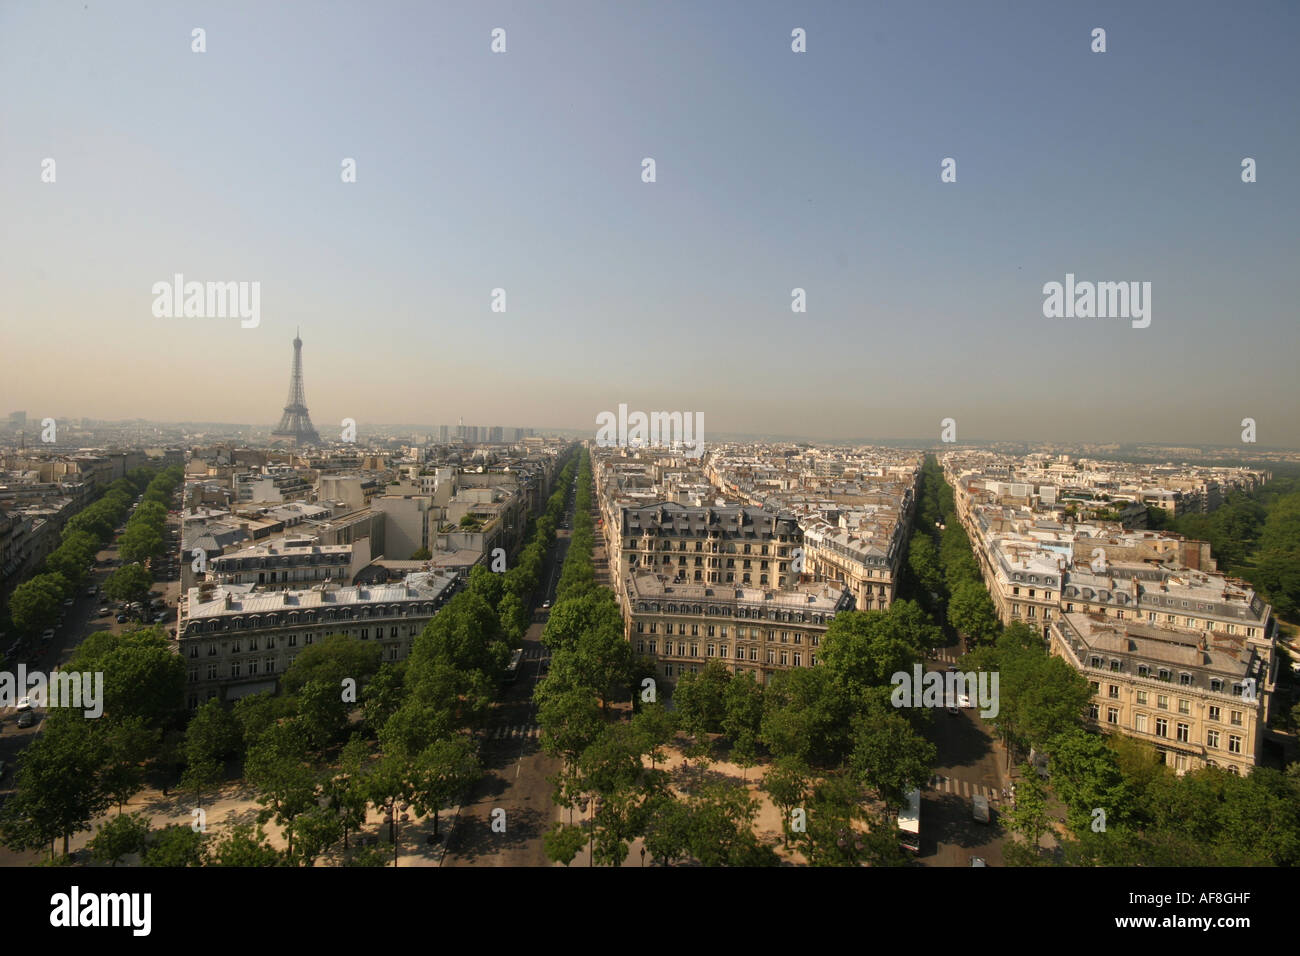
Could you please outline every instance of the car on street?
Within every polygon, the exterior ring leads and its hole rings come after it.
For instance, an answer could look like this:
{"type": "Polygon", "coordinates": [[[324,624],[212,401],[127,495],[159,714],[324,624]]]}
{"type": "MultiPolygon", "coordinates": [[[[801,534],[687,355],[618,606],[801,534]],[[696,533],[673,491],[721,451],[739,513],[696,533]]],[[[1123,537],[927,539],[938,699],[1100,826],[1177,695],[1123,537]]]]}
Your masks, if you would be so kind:
{"type": "Polygon", "coordinates": [[[30,696],[23,696],[18,701],[16,705],[16,710],[19,712],[30,710],[32,705],[30,696]]]}
{"type": "Polygon", "coordinates": [[[551,601],[547,600],[543,602],[542,607],[543,610],[547,610],[551,608],[551,601]]]}
{"type": "Polygon", "coordinates": [[[65,607],[70,607],[74,605],[74,599],[71,598],[64,600],[63,605],[65,607]]]}
{"type": "Polygon", "coordinates": [[[973,818],[978,822],[986,824],[990,822],[990,815],[988,798],[981,794],[975,794],[972,799],[973,818]]]}
{"type": "Polygon", "coordinates": [[[55,631],[53,628],[49,628],[42,633],[41,640],[43,642],[47,642],[53,639],[55,635],[55,631]]]}
{"type": "Polygon", "coordinates": [[[35,713],[29,709],[20,713],[16,723],[19,728],[26,728],[32,726],[35,722],[35,713]]]}
{"type": "Polygon", "coordinates": [[[975,856],[970,856],[970,865],[973,867],[986,867],[987,865],[984,858],[975,856]]]}
{"type": "Polygon", "coordinates": [[[118,614],[115,619],[117,624],[123,624],[127,623],[128,619],[125,614],[118,614]]]}
{"type": "Polygon", "coordinates": [[[98,617],[106,617],[111,615],[113,613],[109,607],[100,607],[98,611],[98,617]]]}

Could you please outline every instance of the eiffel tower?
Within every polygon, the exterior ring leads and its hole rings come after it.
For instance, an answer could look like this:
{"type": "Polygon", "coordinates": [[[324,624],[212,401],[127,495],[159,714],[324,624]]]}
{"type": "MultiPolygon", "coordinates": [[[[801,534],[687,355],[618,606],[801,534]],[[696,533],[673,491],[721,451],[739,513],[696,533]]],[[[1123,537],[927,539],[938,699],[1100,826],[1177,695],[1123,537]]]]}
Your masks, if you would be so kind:
{"type": "Polygon", "coordinates": [[[305,400],[302,373],[301,353],[302,341],[296,332],[293,342],[294,354],[288,400],[277,428],[271,434],[276,437],[293,439],[295,446],[320,444],[320,437],[311,422],[305,400]]]}

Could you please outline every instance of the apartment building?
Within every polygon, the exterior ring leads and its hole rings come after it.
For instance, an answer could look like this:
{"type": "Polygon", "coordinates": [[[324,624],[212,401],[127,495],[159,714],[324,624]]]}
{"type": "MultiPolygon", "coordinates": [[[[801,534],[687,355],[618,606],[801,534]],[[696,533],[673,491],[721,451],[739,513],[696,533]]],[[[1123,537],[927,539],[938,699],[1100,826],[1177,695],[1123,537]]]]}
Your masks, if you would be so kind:
{"type": "Polygon", "coordinates": [[[178,631],[178,651],[187,668],[186,700],[191,710],[210,697],[231,700],[250,694],[275,690],[280,677],[301,649],[336,632],[380,644],[385,662],[407,658],[416,637],[458,588],[458,578],[455,574],[428,572],[408,575],[400,582],[371,586],[340,586],[331,582],[308,589],[264,590],[253,584],[231,584],[190,588],[178,631]]]}
{"type": "Polygon", "coordinates": [[[1218,574],[1208,544],[1170,534],[1125,530],[1119,522],[1061,522],[1053,501],[1044,502],[1036,491],[1013,494],[1002,479],[960,470],[961,455],[944,461],[954,488],[957,513],[967,531],[986,584],[1003,624],[1020,621],[1042,632],[1050,648],[1088,678],[1095,694],[1090,717],[1100,728],[1147,740],[1178,773],[1212,764],[1243,773],[1257,762],[1275,686],[1276,628],[1269,605],[1244,582],[1218,574]]]}
{"type": "Polygon", "coordinates": [[[1089,680],[1093,695],[1088,716],[1099,729],[1131,736],[1152,744],[1163,761],[1180,773],[1213,765],[1245,775],[1259,760],[1274,683],[1273,643],[1264,637],[1233,636],[1217,630],[1196,630],[1153,625],[1146,621],[1108,617],[1099,612],[1066,611],[1051,627],[1051,649],[1089,680]]]}
{"type": "Polygon", "coordinates": [[[802,533],[794,516],[738,506],[688,507],[666,501],[649,507],[625,507],[621,511],[619,540],[621,553],[620,567],[629,575],[651,570],[683,583],[733,584],[784,589],[798,580],[798,573],[790,568],[794,550],[802,545],[802,533]]]}
{"type": "Polygon", "coordinates": [[[670,684],[684,674],[696,672],[711,659],[720,660],[736,675],[751,670],[760,683],[767,683],[775,672],[796,667],[815,667],[822,637],[836,613],[853,609],[854,599],[850,591],[833,584],[796,584],[785,589],[679,583],[658,572],[642,571],[629,574],[626,581],[627,600],[626,634],[635,651],[654,661],[658,675],[670,684]]]}
{"type": "MultiPolygon", "coordinates": [[[[208,563],[210,580],[217,584],[256,585],[268,590],[283,590],[309,588],[328,580],[338,583],[350,583],[358,567],[354,567],[352,544],[320,545],[312,538],[286,538],[213,556],[208,563]]],[[[370,557],[367,548],[364,557],[370,557]]]]}

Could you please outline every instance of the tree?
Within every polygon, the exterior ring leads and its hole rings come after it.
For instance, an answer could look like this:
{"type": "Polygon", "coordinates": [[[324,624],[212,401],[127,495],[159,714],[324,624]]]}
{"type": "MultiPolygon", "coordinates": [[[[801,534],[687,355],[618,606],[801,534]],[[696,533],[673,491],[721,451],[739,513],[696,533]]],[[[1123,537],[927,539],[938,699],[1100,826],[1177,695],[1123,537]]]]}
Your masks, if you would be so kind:
{"type": "Polygon", "coordinates": [[[784,842],[788,848],[791,834],[792,813],[794,809],[804,805],[807,799],[811,770],[798,756],[788,756],[777,759],[764,776],[762,787],[781,813],[784,842]]]}
{"type": "Polygon", "coordinates": [[[142,601],[147,597],[152,585],[152,577],[144,567],[136,562],[120,567],[111,574],[104,585],[104,593],[110,600],[124,602],[142,601]]]}
{"type": "Polygon", "coordinates": [[[759,842],[752,831],[759,804],[745,791],[723,783],[704,784],[689,800],[689,845],[692,856],[705,866],[747,866],[774,865],[778,862],[772,850],[759,842]]]}
{"type": "Polygon", "coordinates": [[[19,756],[15,795],[5,804],[0,829],[6,844],[15,849],[32,849],[49,846],[60,836],[63,841],[63,855],[67,857],[70,834],[91,828],[91,820],[109,806],[110,797],[99,786],[98,773],[106,758],[103,738],[91,730],[89,722],[66,714],[59,720],[52,712],[41,734],[35,736],[19,756]]]}
{"type": "Polygon", "coordinates": [[[731,760],[740,766],[744,772],[757,761],[757,746],[762,724],[763,710],[762,686],[758,683],[750,670],[732,678],[726,685],[724,696],[725,712],[721,722],[722,731],[731,743],[731,760]]]}
{"type": "Polygon", "coordinates": [[[876,705],[854,722],[854,746],[850,760],[853,776],[858,782],[875,790],[885,804],[887,812],[896,810],[902,806],[909,791],[923,785],[929,778],[937,753],[935,746],[914,731],[910,722],[896,711],[888,711],[876,705]]]}
{"type": "Polygon", "coordinates": [[[9,604],[11,619],[16,629],[28,634],[35,634],[52,625],[58,616],[66,585],[66,579],[57,574],[40,574],[17,586],[10,597],[9,604]]]}
{"type": "Polygon", "coordinates": [[[167,727],[183,707],[183,695],[186,678],[186,666],[174,650],[168,637],[159,628],[143,628],[121,635],[94,635],[79,645],[66,669],[87,672],[102,671],[104,675],[103,694],[103,714],[115,721],[134,715],[141,717],[148,728],[167,727]]]}
{"type": "Polygon", "coordinates": [[[867,858],[868,842],[865,833],[855,824],[870,818],[861,804],[861,795],[857,785],[850,777],[840,774],[833,774],[824,778],[813,787],[812,799],[806,818],[807,830],[796,837],[809,864],[815,866],[857,866],[867,858]]]}
{"type": "Polygon", "coordinates": [[[1048,809],[1046,789],[1035,768],[1025,763],[1021,767],[1021,779],[1016,788],[1014,808],[1003,813],[1009,828],[1023,838],[1032,850],[1032,856],[1037,859],[1040,838],[1050,825],[1051,819],[1048,809]]]}
{"type": "Polygon", "coordinates": [[[720,733],[726,713],[726,690],[733,677],[725,666],[717,658],[707,662],[701,672],[684,674],[679,680],[673,694],[673,702],[683,729],[701,741],[708,733],[720,733]]]}
{"type": "Polygon", "coordinates": [[[364,642],[345,634],[332,634],[320,641],[304,648],[298,653],[284,673],[281,686],[286,694],[295,695],[310,681],[318,681],[332,686],[336,694],[341,696],[344,680],[353,679],[359,688],[380,669],[382,648],[379,644],[364,642]]]}
{"type": "Polygon", "coordinates": [[[294,822],[299,815],[317,804],[315,775],[305,761],[307,746],[306,734],[301,727],[291,721],[272,726],[249,748],[245,766],[245,778],[259,791],[257,800],[265,808],[259,816],[259,824],[272,817],[284,828],[288,855],[293,855],[294,822]]]}
{"type": "Polygon", "coordinates": [[[591,695],[584,690],[556,690],[548,676],[537,688],[538,718],[542,728],[540,740],[543,751],[551,756],[560,756],[570,763],[595,739],[603,725],[600,709],[591,695]]]}
{"type": "Polygon", "coordinates": [[[948,622],[958,631],[980,642],[992,640],[998,632],[1000,625],[994,608],[985,587],[976,580],[965,580],[952,593],[948,608],[948,622]]]}
{"type": "Polygon", "coordinates": [[[548,859],[569,866],[587,840],[587,836],[582,827],[564,824],[558,821],[544,834],[544,851],[548,859]]]}
{"type": "Polygon", "coordinates": [[[126,717],[119,721],[108,723],[97,729],[104,737],[106,761],[100,772],[100,785],[107,796],[117,804],[120,815],[125,802],[143,787],[146,762],[157,752],[161,738],[161,731],[146,726],[143,719],[137,715],[126,717]]]}
{"type": "Polygon", "coordinates": [[[410,770],[411,787],[409,795],[412,807],[420,814],[433,813],[435,839],[439,831],[439,811],[476,782],[482,775],[482,769],[476,756],[472,739],[462,734],[456,734],[447,739],[436,741],[419,754],[410,770]]]}
{"type": "Polygon", "coordinates": [[[508,590],[502,596],[497,608],[501,630],[507,642],[512,648],[521,646],[529,624],[531,615],[527,606],[515,593],[508,590]]]}
{"type": "Polygon", "coordinates": [[[297,717],[313,748],[322,749],[334,742],[347,727],[350,705],[344,701],[339,685],[313,679],[299,689],[297,697],[297,717]]]}
{"type": "Polygon", "coordinates": [[[836,685],[830,667],[820,666],[813,668],[798,668],[776,673],[764,691],[764,714],[761,726],[761,738],[775,756],[796,756],[808,763],[820,766],[837,766],[847,746],[849,702],[836,685]]]}
{"type": "Polygon", "coordinates": [[[96,834],[87,845],[93,859],[99,862],[109,862],[114,868],[122,858],[130,854],[143,851],[150,828],[147,818],[142,814],[119,814],[99,826],[96,834]]]}
{"type": "Polygon", "coordinates": [[[409,560],[416,561],[425,561],[430,560],[432,556],[430,550],[426,547],[420,547],[412,553],[409,560]]]}
{"type": "Polygon", "coordinates": [[[1067,825],[1077,834],[1089,829],[1097,808],[1106,813],[1107,826],[1127,822],[1133,803],[1130,792],[1119,770],[1116,756],[1101,737],[1079,728],[1058,736],[1051,745],[1050,767],[1055,790],[1067,806],[1067,825]]]}
{"type": "Polygon", "coordinates": [[[375,736],[395,711],[401,707],[407,697],[406,680],[406,665],[404,661],[390,661],[382,664],[373,678],[366,684],[362,693],[362,704],[364,725],[375,736]]]}
{"type": "Polygon", "coordinates": [[[302,866],[312,866],[319,857],[331,846],[339,841],[343,834],[343,825],[338,815],[329,807],[316,806],[310,807],[294,820],[294,832],[297,839],[292,862],[302,866]]]}
{"type": "Polygon", "coordinates": [[[242,697],[235,701],[232,712],[233,717],[240,730],[243,748],[247,750],[271,727],[286,718],[292,717],[295,711],[295,703],[291,698],[275,696],[267,692],[242,697]]]}
{"type": "Polygon", "coordinates": [[[145,847],[142,859],[142,865],[152,867],[182,867],[203,865],[207,837],[204,833],[194,830],[190,825],[174,824],[155,832],[145,847]]]}
{"type": "Polygon", "coordinates": [[[265,867],[282,865],[286,858],[269,843],[261,825],[242,824],[234,826],[219,839],[210,845],[208,852],[208,865],[242,867],[265,867]]]}
{"type": "Polygon", "coordinates": [[[652,770],[667,757],[663,748],[675,737],[677,725],[676,715],[657,702],[645,706],[631,717],[632,730],[641,737],[641,753],[650,757],[652,770]]]}
{"type": "Polygon", "coordinates": [[[369,801],[369,784],[362,769],[368,756],[367,747],[359,735],[354,734],[342,749],[338,771],[325,783],[325,792],[329,805],[339,818],[345,850],[349,848],[349,834],[364,825],[369,801]]]}

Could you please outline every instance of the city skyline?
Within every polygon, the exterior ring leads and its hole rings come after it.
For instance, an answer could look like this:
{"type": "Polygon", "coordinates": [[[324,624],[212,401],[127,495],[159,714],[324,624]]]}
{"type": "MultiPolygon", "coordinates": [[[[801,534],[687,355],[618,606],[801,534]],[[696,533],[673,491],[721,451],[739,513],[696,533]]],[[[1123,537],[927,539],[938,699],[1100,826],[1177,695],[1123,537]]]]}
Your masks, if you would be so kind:
{"type": "Polygon", "coordinates": [[[1047,12],[1027,3],[997,14],[950,4],[922,12],[897,3],[876,11],[670,4],[644,9],[570,7],[571,18],[518,6],[343,10],[305,24],[295,11],[179,4],[160,17],[138,12],[8,5],[0,14],[0,80],[43,94],[4,102],[0,199],[27,228],[0,238],[0,273],[11,292],[6,351],[22,356],[0,386],[2,406],[56,419],[93,407],[97,418],[273,422],[282,409],[287,346],[301,325],[307,408],[326,438],[343,418],[380,423],[428,418],[581,430],[616,407],[700,410],[710,435],[789,435],[836,442],[876,434],[938,439],[943,418],[956,419],[958,441],[1138,442],[1233,446],[1251,417],[1260,447],[1300,448],[1290,361],[1300,343],[1289,286],[1298,188],[1284,170],[1300,139],[1286,117],[1298,74],[1288,46],[1298,15],[1285,5],[1262,5],[1243,18],[1209,4],[1047,12]],[[1149,328],[1118,319],[1044,317],[1044,286],[1074,281],[1150,283],[1149,328]],[[178,275],[200,282],[260,283],[259,319],[157,317],[153,287],[178,275]],[[1258,162],[1258,182],[1241,181],[1243,157],[1258,162]],[[1108,51],[1092,52],[1091,30],[1106,28],[1108,51]],[[193,28],[205,29],[206,53],[191,52],[193,28]],[[940,182],[944,159],[956,159],[956,182],[940,182]],[[807,313],[791,312],[793,289],[805,290],[807,313]],[[490,50],[496,27],[508,31],[504,54],[490,50]],[[642,182],[643,158],[656,159],[656,182],[642,182]],[[806,53],[792,51],[793,29],[806,30],[806,53]],[[492,312],[494,289],[506,290],[506,312],[492,312]],[[57,179],[42,182],[44,159],[57,161],[57,179]],[[346,160],[356,160],[356,183],[340,179],[346,160]]]}

